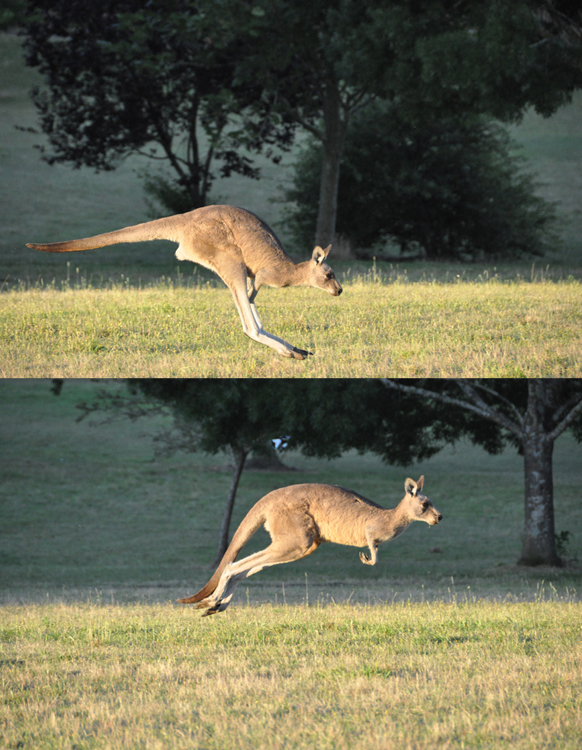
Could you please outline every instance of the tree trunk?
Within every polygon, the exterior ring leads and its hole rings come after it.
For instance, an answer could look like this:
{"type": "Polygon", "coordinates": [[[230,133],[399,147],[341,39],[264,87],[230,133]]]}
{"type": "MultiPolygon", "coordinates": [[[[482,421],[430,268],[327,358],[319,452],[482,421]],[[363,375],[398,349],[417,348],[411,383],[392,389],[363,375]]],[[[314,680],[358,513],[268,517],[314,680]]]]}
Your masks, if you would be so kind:
{"type": "Polygon", "coordinates": [[[227,549],[229,542],[229,531],[231,518],[239,482],[245,463],[249,451],[241,448],[233,448],[233,454],[235,463],[233,476],[221,527],[218,549],[216,557],[211,567],[217,567],[227,549]]]}
{"type": "Polygon", "coordinates": [[[525,480],[525,524],[522,551],[518,564],[532,566],[540,564],[558,566],[563,564],[556,551],[554,518],[552,461],[553,453],[553,439],[548,437],[544,421],[547,420],[550,403],[546,403],[550,394],[546,393],[543,381],[529,381],[528,403],[523,432],[523,441],[525,480]]]}
{"type": "Polygon", "coordinates": [[[347,115],[342,118],[342,106],[340,93],[336,83],[328,80],[325,87],[324,98],[324,130],[322,167],[315,244],[324,248],[335,241],[338,190],[341,159],[348,125],[347,115]]]}

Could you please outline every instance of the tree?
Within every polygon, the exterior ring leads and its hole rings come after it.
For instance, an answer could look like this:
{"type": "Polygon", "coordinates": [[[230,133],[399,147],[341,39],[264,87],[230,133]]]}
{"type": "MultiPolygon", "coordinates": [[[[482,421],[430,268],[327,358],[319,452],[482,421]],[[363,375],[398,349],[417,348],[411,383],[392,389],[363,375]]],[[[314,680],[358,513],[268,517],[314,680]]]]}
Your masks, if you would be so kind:
{"type": "MultiPolygon", "coordinates": [[[[562,565],[556,550],[554,520],[552,462],[554,441],[568,428],[572,428],[578,441],[582,441],[582,380],[553,380],[533,379],[526,382],[516,381],[420,381],[416,384],[385,379],[384,386],[418,397],[420,402],[426,404],[440,403],[449,406],[451,420],[455,420],[459,410],[475,415],[482,421],[497,428],[497,444],[507,442],[516,446],[524,458],[525,490],[525,517],[523,542],[519,565],[562,565]]],[[[465,429],[475,442],[481,442],[480,425],[468,425],[465,429]]]]}
{"type": "Polygon", "coordinates": [[[367,4],[352,0],[314,0],[307,5],[301,0],[263,0],[264,24],[263,45],[257,50],[255,70],[272,75],[267,86],[279,93],[276,99],[279,110],[314,135],[322,147],[322,165],[315,242],[324,246],[334,240],[340,167],[346,136],[353,114],[379,97],[394,103],[405,120],[412,122],[465,114],[488,114],[506,121],[516,121],[529,105],[547,116],[570,99],[572,91],[582,85],[582,46],[550,30],[548,24],[542,25],[538,5],[524,0],[508,3],[501,0],[485,3],[474,0],[382,0],[367,4]]]}
{"type": "Polygon", "coordinates": [[[233,473],[222,521],[214,566],[218,564],[228,546],[230,523],[240,479],[249,455],[269,456],[272,452],[272,440],[284,434],[287,384],[284,380],[220,379],[132,379],[126,382],[129,388],[114,393],[102,391],[95,403],[78,405],[84,417],[97,411],[110,413],[108,419],[122,416],[133,420],[160,413],[172,415],[172,428],[160,431],[155,438],[158,453],[168,454],[176,451],[195,452],[201,450],[213,455],[224,450],[233,461],[233,473]]]}
{"type": "Polygon", "coordinates": [[[26,0],[4,0],[2,7],[0,10],[0,30],[4,30],[20,26],[26,18],[26,0]]]}
{"type": "MultiPolygon", "coordinates": [[[[484,116],[449,116],[411,123],[403,119],[394,105],[377,101],[355,115],[346,139],[338,192],[338,233],[349,238],[352,246],[359,249],[390,241],[400,246],[401,252],[419,246],[428,258],[477,258],[484,255],[498,257],[543,254],[552,237],[551,228],[555,215],[554,206],[535,194],[536,183],[523,168],[523,159],[512,151],[513,145],[504,127],[484,116]]],[[[315,142],[304,148],[295,165],[293,186],[285,192],[285,199],[292,207],[288,221],[296,236],[304,240],[311,236],[317,211],[317,193],[320,176],[321,151],[315,142]]]]}
{"type": "Polygon", "coordinates": [[[219,160],[221,177],[236,173],[256,178],[259,173],[248,156],[240,154],[242,145],[257,152],[267,145],[267,154],[279,158],[271,148],[275,143],[286,149],[292,138],[292,125],[272,118],[262,86],[256,80],[241,82],[237,77],[237,63],[255,34],[253,12],[230,0],[153,0],[145,4],[136,0],[98,0],[88,4],[82,0],[30,0],[31,16],[26,29],[26,62],[44,74],[47,88],[33,90],[33,99],[40,113],[42,130],[48,135],[53,152],[45,157],[49,163],[61,162],[103,170],[113,170],[126,155],[136,153],[169,167],[173,175],[147,175],[146,190],[174,214],[205,205],[216,173],[214,165],[219,160]]]}

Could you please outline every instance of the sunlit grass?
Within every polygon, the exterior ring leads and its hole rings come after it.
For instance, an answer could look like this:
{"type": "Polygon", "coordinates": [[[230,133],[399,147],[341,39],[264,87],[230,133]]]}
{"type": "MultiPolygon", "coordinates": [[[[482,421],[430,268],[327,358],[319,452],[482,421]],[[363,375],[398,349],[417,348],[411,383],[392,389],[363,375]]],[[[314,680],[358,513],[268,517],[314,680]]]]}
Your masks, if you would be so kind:
{"type": "Polygon", "coordinates": [[[389,284],[372,273],[347,280],[342,298],[331,298],[313,289],[262,290],[257,303],[266,330],[315,353],[306,362],[287,360],[245,337],[229,291],[209,285],[188,288],[165,281],[144,289],[121,285],[95,289],[81,283],[60,289],[50,285],[10,291],[0,296],[0,374],[4,377],[116,377],[120,376],[285,377],[465,376],[469,377],[578,376],[582,371],[582,287],[578,281],[501,282],[496,279],[450,283],[423,280],[410,285],[400,276],[389,284]]]}
{"type": "Polygon", "coordinates": [[[516,604],[485,602],[417,604],[366,607],[338,604],[333,606],[235,607],[215,618],[201,619],[195,611],[166,605],[147,606],[49,605],[3,608],[0,630],[1,688],[0,745],[12,748],[231,748],[492,748],[578,748],[582,740],[582,693],[580,604],[559,601],[516,604]]]}

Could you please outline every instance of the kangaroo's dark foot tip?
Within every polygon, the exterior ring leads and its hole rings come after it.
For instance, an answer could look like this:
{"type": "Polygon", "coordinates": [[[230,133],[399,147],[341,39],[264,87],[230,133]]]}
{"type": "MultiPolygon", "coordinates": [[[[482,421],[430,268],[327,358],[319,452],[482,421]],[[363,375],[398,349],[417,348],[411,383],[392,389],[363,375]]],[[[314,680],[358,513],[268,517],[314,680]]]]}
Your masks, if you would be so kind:
{"type": "Polygon", "coordinates": [[[294,346],[291,355],[292,357],[299,360],[304,360],[309,356],[313,356],[312,352],[306,350],[302,350],[294,346]]]}

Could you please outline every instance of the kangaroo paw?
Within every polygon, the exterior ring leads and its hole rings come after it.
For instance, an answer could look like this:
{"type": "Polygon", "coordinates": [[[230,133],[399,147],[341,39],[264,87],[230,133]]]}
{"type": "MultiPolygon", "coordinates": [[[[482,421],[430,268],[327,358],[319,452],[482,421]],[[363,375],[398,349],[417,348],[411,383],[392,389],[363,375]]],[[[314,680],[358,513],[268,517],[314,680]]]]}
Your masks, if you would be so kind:
{"type": "Polygon", "coordinates": [[[205,617],[213,615],[219,612],[220,610],[218,604],[217,606],[209,608],[200,616],[205,617]]]}
{"type": "Polygon", "coordinates": [[[362,563],[369,565],[373,565],[374,564],[371,558],[368,554],[361,552],[360,551],[359,556],[359,557],[362,563]]]}
{"type": "Polygon", "coordinates": [[[296,347],[293,347],[293,351],[288,355],[294,358],[300,360],[304,360],[309,356],[313,356],[313,353],[306,350],[302,350],[296,347]]]}

